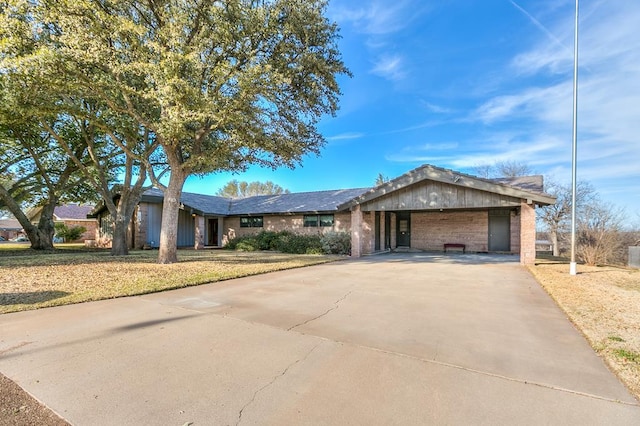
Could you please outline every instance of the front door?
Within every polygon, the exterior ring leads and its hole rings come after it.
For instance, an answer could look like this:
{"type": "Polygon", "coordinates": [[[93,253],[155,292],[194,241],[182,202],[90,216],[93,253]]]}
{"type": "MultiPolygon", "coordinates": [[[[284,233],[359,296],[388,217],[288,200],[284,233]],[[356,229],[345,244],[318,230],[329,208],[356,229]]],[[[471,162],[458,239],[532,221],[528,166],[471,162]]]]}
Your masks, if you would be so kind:
{"type": "Polygon", "coordinates": [[[216,218],[211,218],[208,220],[207,246],[218,246],[218,219],[216,218]]]}
{"type": "Polygon", "coordinates": [[[397,215],[397,247],[410,247],[411,237],[410,239],[411,229],[411,219],[410,212],[399,212],[395,215],[397,215]]]}
{"type": "Polygon", "coordinates": [[[488,243],[489,251],[495,252],[499,251],[503,251],[507,252],[510,251],[510,210],[496,210],[489,212],[489,239],[488,243]]]}

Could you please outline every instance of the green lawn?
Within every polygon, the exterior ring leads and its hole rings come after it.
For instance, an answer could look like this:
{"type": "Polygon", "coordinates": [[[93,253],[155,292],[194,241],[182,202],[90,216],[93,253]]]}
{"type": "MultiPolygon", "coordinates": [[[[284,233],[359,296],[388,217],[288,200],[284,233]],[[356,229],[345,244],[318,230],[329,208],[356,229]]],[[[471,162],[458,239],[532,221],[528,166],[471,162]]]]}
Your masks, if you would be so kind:
{"type": "Polygon", "coordinates": [[[85,249],[80,245],[62,244],[50,252],[37,252],[30,249],[28,244],[2,243],[0,247],[0,314],[31,309],[142,294],[196,285],[286,269],[296,268],[338,260],[344,257],[313,255],[295,255],[267,252],[255,252],[249,253],[220,250],[180,250],[178,254],[180,262],[169,265],[156,264],[157,251],[132,251],[129,256],[112,257],[108,250],[85,249]]]}

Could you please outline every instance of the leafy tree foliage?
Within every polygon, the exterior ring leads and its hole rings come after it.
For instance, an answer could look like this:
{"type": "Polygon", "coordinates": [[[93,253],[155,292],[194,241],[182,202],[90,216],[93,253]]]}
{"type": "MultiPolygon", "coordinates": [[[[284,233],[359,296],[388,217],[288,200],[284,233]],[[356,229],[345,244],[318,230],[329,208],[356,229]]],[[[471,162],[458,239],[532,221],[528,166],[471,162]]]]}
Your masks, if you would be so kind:
{"type": "MultiPolygon", "coordinates": [[[[339,91],[335,76],[347,72],[337,49],[337,27],[323,16],[327,3],[323,0],[248,0],[156,1],[122,0],[111,2],[96,1],[11,0],[12,11],[5,14],[14,26],[12,31],[27,34],[41,34],[39,48],[21,62],[40,68],[43,64],[56,73],[48,76],[54,85],[61,78],[65,86],[73,82],[74,89],[90,93],[112,111],[125,115],[150,132],[161,147],[170,169],[167,183],[147,165],[150,178],[165,192],[159,257],[161,263],[176,262],[177,222],[180,196],[185,179],[190,175],[223,170],[243,170],[251,163],[269,167],[296,166],[306,154],[317,153],[325,141],[315,127],[321,116],[336,112],[339,91]]],[[[20,41],[29,38],[23,37],[13,44],[24,51],[20,41]]]]}
{"type": "MultiPolygon", "coordinates": [[[[7,102],[3,102],[0,111],[0,200],[5,209],[11,212],[20,223],[27,234],[33,249],[53,249],[53,237],[54,233],[53,214],[55,208],[60,202],[73,201],[83,201],[96,196],[81,177],[75,164],[69,160],[53,141],[49,133],[35,122],[12,120],[5,109],[7,102]],[[27,209],[33,207],[42,207],[38,225],[32,224],[26,213],[27,209]]],[[[83,157],[84,148],[77,144],[77,140],[70,140],[71,147],[78,156],[83,157]]],[[[51,126],[59,126],[55,121],[51,126]]]]}
{"type": "MultiPolygon", "coordinates": [[[[4,93],[11,103],[3,102],[4,110],[13,112],[14,120],[37,124],[68,161],[74,165],[83,179],[84,186],[89,186],[102,197],[105,206],[111,214],[113,226],[112,255],[128,254],[128,245],[126,240],[128,224],[144,190],[150,187],[147,180],[147,167],[154,167],[163,162],[158,152],[158,144],[152,133],[140,125],[138,120],[111,108],[96,95],[92,87],[80,83],[99,74],[85,68],[82,82],[69,68],[77,67],[72,58],[62,52],[70,51],[60,37],[60,27],[48,12],[52,5],[65,9],[65,2],[31,2],[17,0],[4,2],[1,6],[0,25],[2,63],[1,68],[4,72],[1,76],[4,93]],[[77,150],[78,143],[82,150],[77,150]]],[[[81,2],[88,7],[92,4],[97,7],[99,2],[81,2]]]]}
{"type": "Polygon", "coordinates": [[[55,231],[55,235],[61,238],[66,242],[71,242],[77,240],[81,237],[83,233],[85,233],[87,229],[82,226],[74,226],[70,228],[63,223],[57,223],[54,225],[55,231]]]}
{"type": "Polygon", "coordinates": [[[387,182],[389,182],[389,177],[385,176],[381,173],[380,172],[376,178],[375,183],[376,187],[377,186],[381,185],[387,182]]]}
{"type": "Polygon", "coordinates": [[[249,197],[257,195],[274,195],[290,193],[290,191],[270,181],[263,182],[255,181],[251,182],[232,180],[223,186],[221,189],[216,192],[216,195],[236,199],[249,197]]]}

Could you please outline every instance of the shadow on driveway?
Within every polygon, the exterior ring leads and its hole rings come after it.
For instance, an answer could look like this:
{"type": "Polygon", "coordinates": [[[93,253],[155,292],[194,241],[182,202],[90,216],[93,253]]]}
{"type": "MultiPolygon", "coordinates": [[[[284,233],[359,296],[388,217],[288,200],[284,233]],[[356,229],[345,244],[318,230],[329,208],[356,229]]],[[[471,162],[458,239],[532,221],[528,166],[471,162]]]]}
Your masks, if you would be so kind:
{"type": "Polygon", "coordinates": [[[407,253],[390,252],[366,256],[362,258],[362,261],[369,262],[420,262],[450,264],[468,264],[473,265],[490,264],[519,263],[520,259],[518,254],[468,253],[453,253],[431,252],[407,253]]]}

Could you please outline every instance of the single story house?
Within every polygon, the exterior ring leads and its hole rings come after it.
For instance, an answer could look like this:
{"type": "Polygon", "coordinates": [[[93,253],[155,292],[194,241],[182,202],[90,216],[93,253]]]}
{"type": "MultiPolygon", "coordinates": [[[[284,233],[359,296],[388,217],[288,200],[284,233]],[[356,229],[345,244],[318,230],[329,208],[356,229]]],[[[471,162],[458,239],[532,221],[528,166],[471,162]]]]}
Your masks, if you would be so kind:
{"type": "Polygon", "coordinates": [[[18,221],[17,219],[8,219],[0,219],[0,236],[6,241],[25,235],[22,225],[18,221]]]}
{"type": "MultiPolygon", "coordinates": [[[[224,246],[230,239],[262,230],[278,231],[287,230],[299,233],[321,233],[329,230],[350,232],[352,241],[352,257],[387,250],[437,250],[458,249],[470,252],[499,252],[519,254],[522,264],[534,262],[536,244],[535,207],[553,204],[556,198],[543,193],[542,176],[535,176],[495,179],[485,179],[430,165],[424,165],[374,188],[365,188],[255,196],[242,199],[234,199],[190,193],[182,193],[179,217],[178,246],[199,248],[224,246]]],[[[136,210],[129,229],[131,247],[157,247],[159,243],[163,196],[160,190],[152,189],[145,192],[136,210]]],[[[102,245],[108,244],[111,226],[108,213],[102,206],[91,214],[99,219],[97,240],[102,245]]]]}
{"type": "MultiPolygon", "coordinates": [[[[80,226],[84,227],[86,230],[76,242],[81,242],[95,238],[97,223],[96,219],[88,217],[89,213],[96,207],[93,205],[86,205],[70,203],[55,207],[53,217],[54,223],[62,223],[69,228],[79,227],[80,226]]],[[[42,211],[42,207],[38,207],[27,212],[27,216],[32,223],[36,223],[40,220],[40,216],[42,211]]]]}

